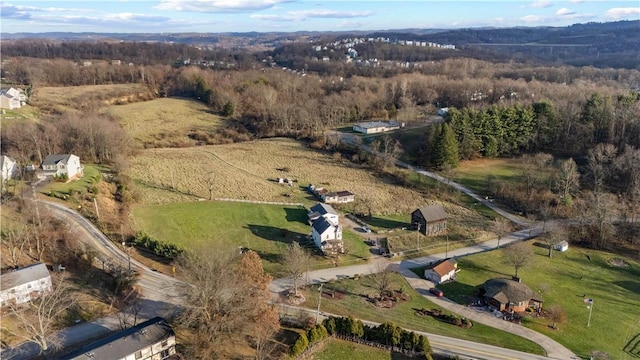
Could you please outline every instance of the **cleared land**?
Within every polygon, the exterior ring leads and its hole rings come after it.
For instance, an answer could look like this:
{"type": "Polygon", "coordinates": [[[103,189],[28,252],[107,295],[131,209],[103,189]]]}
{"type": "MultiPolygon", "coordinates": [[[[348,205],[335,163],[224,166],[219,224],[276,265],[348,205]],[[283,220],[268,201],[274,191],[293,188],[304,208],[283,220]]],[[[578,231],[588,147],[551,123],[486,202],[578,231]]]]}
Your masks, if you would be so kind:
{"type": "Polygon", "coordinates": [[[455,181],[471,189],[480,195],[485,194],[488,187],[488,181],[489,177],[493,177],[496,181],[516,182],[520,182],[521,170],[521,160],[517,159],[509,159],[503,158],[491,159],[484,158],[462,162],[459,167],[452,170],[449,175],[444,175],[450,177],[455,181]]]}
{"type": "Polygon", "coordinates": [[[387,350],[380,349],[339,339],[331,339],[321,346],[323,347],[314,353],[312,358],[315,360],[334,360],[339,359],[362,360],[409,360],[414,358],[399,353],[391,352],[387,350]]]}
{"type": "MultiPolygon", "coordinates": [[[[332,299],[324,296],[321,302],[321,311],[337,314],[343,316],[351,316],[378,322],[392,322],[407,329],[429,332],[508,348],[538,354],[545,353],[538,345],[526,339],[475,322],[471,328],[465,329],[437,320],[429,316],[416,316],[416,309],[435,309],[437,306],[416,292],[399,274],[393,273],[391,277],[391,289],[397,291],[401,289],[410,296],[410,300],[405,302],[398,302],[395,307],[388,309],[379,308],[367,300],[367,295],[378,293],[375,283],[371,277],[365,277],[358,280],[348,279],[326,283],[323,290],[325,292],[332,290],[340,291],[344,294],[344,298],[339,300],[337,298],[332,299]]],[[[318,303],[318,294],[317,287],[313,287],[305,291],[306,302],[302,305],[309,308],[315,308],[318,303]]]]}
{"type": "MultiPolygon", "coordinates": [[[[519,274],[525,284],[535,291],[542,293],[545,308],[555,304],[561,305],[567,315],[567,322],[557,324],[560,329],[554,330],[549,327],[551,320],[543,318],[525,318],[524,325],[536,331],[546,334],[569,348],[583,358],[589,358],[591,351],[603,351],[609,354],[611,359],[637,359],[640,355],[640,262],[627,258],[621,258],[627,266],[612,266],[612,259],[620,257],[618,255],[573,247],[564,253],[555,252],[551,259],[546,256],[548,250],[535,245],[535,240],[528,243],[536,251],[530,264],[520,269],[519,274]],[[595,299],[590,326],[587,327],[589,310],[583,301],[585,297],[595,299]]],[[[460,271],[456,282],[440,286],[448,297],[463,304],[467,303],[469,296],[476,295],[479,288],[486,280],[496,277],[510,277],[513,273],[513,268],[503,262],[501,251],[492,251],[459,259],[460,271]]]]}
{"type": "MultiPolygon", "coordinates": [[[[176,203],[157,206],[140,206],[133,209],[135,228],[149,234],[152,238],[198,251],[216,251],[220,249],[235,249],[243,247],[256,251],[260,256],[266,271],[275,276],[282,276],[280,257],[286,250],[286,246],[293,241],[304,242],[307,235],[311,232],[311,228],[307,223],[307,210],[297,206],[290,206],[225,202],[207,202],[176,203]]],[[[343,237],[348,254],[340,258],[338,265],[351,265],[361,263],[371,255],[368,248],[358,236],[345,230],[343,237]]],[[[328,267],[332,265],[331,260],[316,254],[309,268],[328,267]]]]}
{"type": "Polygon", "coordinates": [[[209,133],[219,128],[223,122],[220,117],[212,113],[209,107],[202,103],[188,99],[170,98],[161,98],[153,100],[109,107],[108,113],[115,117],[132,138],[141,143],[144,147],[183,146],[194,146],[197,142],[187,135],[201,132],[209,133]]]}
{"type": "Polygon", "coordinates": [[[115,84],[111,85],[95,85],[64,87],[36,87],[30,99],[30,105],[34,106],[44,113],[72,111],[76,111],[84,105],[95,103],[106,105],[120,103],[124,104],[126,103],[149,99],[156,97],[146,86],[139,84],[115,84]]]}

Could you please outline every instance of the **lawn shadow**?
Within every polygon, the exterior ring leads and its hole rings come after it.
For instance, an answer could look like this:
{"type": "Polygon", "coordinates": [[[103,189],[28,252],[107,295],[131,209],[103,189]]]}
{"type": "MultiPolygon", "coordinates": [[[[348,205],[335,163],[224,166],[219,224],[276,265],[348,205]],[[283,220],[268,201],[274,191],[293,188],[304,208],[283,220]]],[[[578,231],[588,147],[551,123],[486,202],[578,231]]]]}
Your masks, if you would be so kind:
{"type": "Polygon", "coordinates": [[[288,222],[299,222],[308,225],[308,221],[307,223],[308,218],[306,209],[300,208],[284,208],[286,215],[285,217],[288,222]]]}
{"type": "Polygon", "coordinates": [[[245,227],[250,230],[253,235],[260,237],[267,240],[281,242],[286,244],[290,244],[294,241],[302,242],[306,241],[306,234],[291,231],[287,229],[270,226],[253,224],[249,224],[245,227]]]}
{"type": "Polygon", "coordinates": [[[640,282],[625,280],[627,281],[615,281],[612,283],[623,288],[631,292],[638,294],[640,294],[640,282]]]}
{"type": "Polygon", "coordinates": [[[636,334],[633,338],[626,343],[623,349],[624,352],[630,355],[635,358],[640,358],[640,334],[636,334]]]}
{"type": "Polygon", "coordinates": [[[409,223],[388,219],[376,217],[372,216],[373,217],[367,217],[363,219],[368,224],[375,227],[389,229],[393,229],[405,227],[409,227],[410,225],[409,223]]]}

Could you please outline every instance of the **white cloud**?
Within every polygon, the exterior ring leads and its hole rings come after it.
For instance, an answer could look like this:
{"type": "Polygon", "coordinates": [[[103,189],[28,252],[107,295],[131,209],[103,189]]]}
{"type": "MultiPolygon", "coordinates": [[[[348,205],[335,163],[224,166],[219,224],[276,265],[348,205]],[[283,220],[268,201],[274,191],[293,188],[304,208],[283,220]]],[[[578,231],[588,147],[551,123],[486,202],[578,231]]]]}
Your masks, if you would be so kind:
{"type": "Polygon", "coordinates": [[[569,0],[570,3],[575,4],[580,4],[584,2],[584,0],[569,0]]]}
{"type": "Polygon", "coordinates": [[[537,23],[541,22],[546,19],[545,17],[536,15],[527,15],[522,17],[521,16],[520,20],[526,23],[537,23]]]}
{"type": "Polygon", "coordinates": [[[571,15],[575,14],[575,11],[571,10],[567,8],[560,8],[556,13],[556,15],[561,16],[571,15]]]}
{"type": "Polygon", "coordinates": [[[628,8],[614,8],[610,9],[605,13],[604,18],[610,21],[626,19],[632,19],[637,20],[640,15],[640,7],[630,7],[628,8]]]}
{"type": "Polygon", "coordinates": [[[374,12],[370,11],[338,11],[326,9],[312,9],[310,10],[290,11],[282,15],[260,14],[254,14],[250,17],[259,20],[278,21],[300,21],[312,18],[333,18],[337,19],[354,18],[371,16],[374,12]]]}
{"type": "Polygon", "coordinates": [[[542,0],[538,0],[540,1],[536,1],[528,5],[527,7],[536,8],[547,8],[553,6],[553,5],[550,1],[542,0]]]}
{"type": "Polygon", "coordinates": [[[262,10],[272,8],[280,3],[291,2],[291,0],[162,0],[155,8],[162,10],[200,12],[221,13],[244,12],[262,10]]]}

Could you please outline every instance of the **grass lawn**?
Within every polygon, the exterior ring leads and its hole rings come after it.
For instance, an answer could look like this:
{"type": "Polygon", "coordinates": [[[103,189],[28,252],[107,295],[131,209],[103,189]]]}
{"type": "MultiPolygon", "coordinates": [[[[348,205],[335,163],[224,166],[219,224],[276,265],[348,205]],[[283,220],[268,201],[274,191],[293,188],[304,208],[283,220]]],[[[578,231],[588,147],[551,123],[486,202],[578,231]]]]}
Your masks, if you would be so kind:
{"type": "MultiPolygon", "coordinates": [[[[153,238],[164,242],[177,244],[185,248],[197,249],[202,248],[214,251],[221,248],[234,249],[241,246],[256,251],[262,259],[266,271],[277,277],[282,275],[279,259],[286,249],[287,245],[294,241],[306,242],[306,236],[311,232],[311,228],[307,223],[307,210],[296,206],[269,205],[232,202],[215,202],[204,201],[150,206],[138,206],[133,209],[134,228],[146,232],[153,238]]],[[[348,254],[340,258],[339,265],[351,265],[361,263],[370,256],[368,246],[356,235],[345,229],[343,238],[348,254]]],[[[316,254],[310,267],[317,268],[332,266],[331,261],[316,254]]]]}
{"type": "Polygon", "coordinates": [[[187,137],[190,133],[202,131],[207,133],[217,129],[223,124],[223,120],[217,115],[213,114],[210,109],[203,103],[188,99],[172,98],[159,98],[159,99],[122,105],[109,106],[108,113],[116,117],[123,128],[131,137],[145,146],[155,147],[164,144],[182,144],[195,145],[195,141],[187,137]]]}
{"type": "Polygon", "coordinates": [[[455,181],[471,189],[478,194],[482,195],[486,193],[488,176],[493,176],[496,180],[510,182],[520,182],[520,159],[509,159],[503,158],[491,159],[483,158],[474,160],[461,162],[460,166],[450,171],[449,175],[455,181]]]}
{"type": "MultiPolygon", "coordinates": [[[[538,354],[545,353],[538,345],[526,339],[480,324],[474,324],[470,329],[464,329],[434,319],[428,316],[417,316],[414,309],[428,308],[433,309],[437,306],[414,291],[400,275],[393,273],[392,277],[391,288],[395,290],[403,289],[410,297],[410,301],[398,303],[396,307],[391,309],[381,309],[366,300],[366,295],[378,292],[371,277],[366,277],[356,280],[348,279],[324,284],[324,291],[332,289],[344,292],[344,299],[338,300],[323,298],[321,302],[321,310],[345,316],[349,315],[359,318],[379,322],[391,321],[406,329],[429,332],[513,349],[538,354]]],[[[317,286],[305,291],[306,302],[302,305],[309,308],[317,308],[318,296],[317,286]]]]}
{"type": "Polygon", "coordinates": [[[312,358],[315,360],[332,360],[339,359],[362,360],[409,360],[414,358],[408,357],[400,353],[393,353],[387,350],[380,349],[340,339],[331,339],[321,346],[323,347],[314,353],[312,358]]]}
{"type": "MultiPolygon", "coordinates": [[[[536,331],[542,332],[568,347],[581,357],[588,358],[591,351],[595,350],[607,352],[612,359],[637,359],[640,355],[640,262],[626,258],[622,259],[630,266],[624,267],[611,266],[608,261],[619,256],[608,253],[572,247],[565,253],[554,252],[553,258],[547,258],[547,249],[534,245],[534,240],[527,243],[534,248],[535,254],[527,266],[520,269],[519,274],[525,284],[535,291],[542,292],[545,307],[554,304],[560,305],[567,314],[567,322],[558,324],[559,330],[553,330],[548,327],[551,323],[547,318],[527,318],[522,324],[536,331]],[[586,327],[590,310],[583,301],[583,295],[594,300],[594,304],[590,326],[586,327]]],[[[477,289],[488,279],[496,277],[510,277],[513,273],[512,267],[503,263],[500,252],[493,251],[458,259],[460,271],[456,282],[439,286],[449,298],[463,304],[467,303],[467,297],[477,293],[477,289]]]]}
{"type": "Polygon", "coordinates": [[[40,189],[40,192],[44,194],[54,194],[56,193],[70,196],[75,192],[83,195],[94,188],[101,179],[101,172],[105,169],[99,165],[84,165],[83,177],[79,180],[75,180],[65,183],[52,181],[40,189]]]}

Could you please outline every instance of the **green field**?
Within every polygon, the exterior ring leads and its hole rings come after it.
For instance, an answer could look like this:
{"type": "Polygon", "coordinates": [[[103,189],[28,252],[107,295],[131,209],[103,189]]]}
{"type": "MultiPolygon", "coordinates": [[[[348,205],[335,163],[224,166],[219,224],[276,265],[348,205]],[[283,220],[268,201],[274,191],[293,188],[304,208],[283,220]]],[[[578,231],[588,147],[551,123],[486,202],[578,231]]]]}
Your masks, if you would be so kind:
{"type": "MultiPolygon", "coordinates": [[[[367,295],[376,293],[374,282],[370,277],[365,277],[358,280],[348,279],[326,283],[323,291],[336,290],[344,293],[344,298],[339,300],[323,297],[321,304],[321,310],[326,312],[378,322],[392,322],[406,329],[422,331],[474,341],[537,354],[544,354],[544,350],[534,343],[526,339],[480,324],[474,324],[470,329],[464,329],[440,321],[428,316],[417,316],[414,309],[428,308],[433,310],[437,306],[416,292],[399,274],[393,273],[391,289],[398,291],[401,287],[410,297],[410,301],[397,303],[396,307],[391,309],[382,309],[375,306],[366,299],[367,295]]],[[[310,308],[317,308],[318,296],[317,286],[305,291],[306,302],[302,306],[310,308]]]]}
{"type": "Polygon", "coordinates": [[[159,98],[159,99],[122,105],[109,106],[108,113],[117,118],[123,129],[134,139],[147,147],[178,146],[193,146],[197,143],[187,136],[198,132],[209,133],[219,128],[223,122],[219,116],[212,113],[210,108],[204,104],[193,100],[176,98],[159,98]]]}
{"type": "Polygon", "coordinates": [[[449,177],[454,181],[459,183],[467,187],[480,195],[484,195],[487,190],[489,177],[493,177],[496,181],[516,182],[520,181],[521,171],[518,159],[483,159],[462,162],[459,167],[449,171],[451,173],[443,176],[449,177]]]}
{"type": "Polygon", "coordinates": [[[55,194],[70,196],[74,193],[77,193],[83,195],[89,191],[93,191],[93,188],[97,185],[101,178],[101,172],[105,169],[99,165],[84,165],[83,177],[78,180],[73,180],[66,183],[53,181],[42,187],[39,191],[44,194],[55,196],[55,194]]]}
{"type": "MultiPolygon", "coordinates": [[[[542,292],[545,307],[556,303],[566,311],[568,321],[558,324],[559,330],[549,329],[550,320],[542,318],[526,318],[523,324],[536,331],[546,334],[569,348],[582,358],[588,358],[592,350],[603,351],[609,354],[612,359],[636,359],[640,357],[640,262],[626,258],[622,259],[630,266],[624,267],[611,266],[608,261],[619,256],[607,253],[573,247],[564,253],[554,252],[553,258],[547,258],[547,249],[534,245],[534,240],[530,244],[535,252],[530,264],[520,270],[519,274],[525,284],[535,291],[542,292]],[[583,295],[594,300],[594,304],[590,326],[587,327],[589,310],[583,300],[583,295]]],[[[458,259],[461,271],[456,282],[439,286],[449,298],[463,304],[467,303],[468,296],[476,294],[479,288],[486,280],[496,277],[510,277],[513,273],[512,267],[503,263],[501,252],[493,251],[458,259]]]]}
{"type": "Polygon", "coordinates": [[[393,353],[387,350],[372,347],[365,345],[359,344],[344,340],[336,339],[330,339],[324,344],[323,344],[321,349],[313,354],[312,359],[317,360],[334,360],[338,359],[361,360],[407,360],[414,359],[399,353],[393,353]]]}
{"type": "MultiPolygon", "coordinates": [[[[218,202],[202,201],[149,206],[138,206],[133,209],[133,220],[136,231],[145,231],[153,238],[164,242],[173,243],[186,248],[204,248],[213,251],[217,249],[234,249],[242,246],[256,251],[262,259],[266,271],[277,277],[282,275],[279,259],[286,249],[287,245],[294,241],[304,242],[307,235],[311,232],[311,228],[307,223],[307,210],[294,205],[288,206],[244,203],[236,202],[218,202]]],[[[339,265],[351,265],[364,262],[370,255],[367,245],[354,233],[344,229],[343,238],[348,254],[340,258],[339,265]]],[[[311,269],[331,266],[331,261],[317,254],[310,265],[311,269]]]]}

